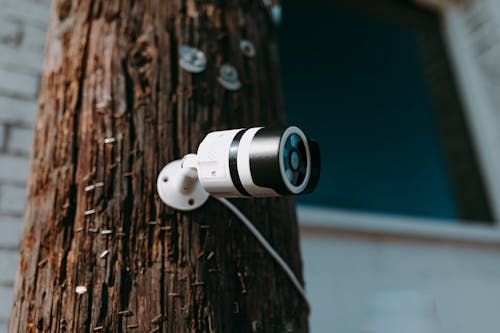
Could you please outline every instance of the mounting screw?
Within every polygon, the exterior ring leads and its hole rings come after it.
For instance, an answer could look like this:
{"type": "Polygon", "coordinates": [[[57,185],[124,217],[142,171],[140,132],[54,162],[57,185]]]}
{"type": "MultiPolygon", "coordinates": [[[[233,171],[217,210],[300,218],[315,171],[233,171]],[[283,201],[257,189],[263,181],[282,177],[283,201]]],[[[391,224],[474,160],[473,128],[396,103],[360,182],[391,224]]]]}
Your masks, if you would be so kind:
{"type": "Polygon", "coordinates": [[[191,73],[199,73],[205,70],[207,62],[207,59],[204,53],[200,50],[186,45],[182,45],[179,50],[179,54],[180,58],[179,61],[179,65],[185,70],[191,73]]]}
{"type": "Polygon", "coordinates": [[[252,58],[254,57],[256,52],[253,43],[247,40],[241,40],[240,43],[240,49],[244,55],[250,58],[252,58]]]}
{"type": "Polygon", "coordinates": [[[281,5],[277,4],[275,4],[271,6],[270,11],[271,17],[274,23],[274,24],[278,25],[281,23],[282,19],[282,9],[281,5]]]}
{"type": "Polygon", "coordinates": [[[235,91],[239,89],[241,86],[241,82],[239,81],[238,74],[236,68],[231,65],[227,64],[225,64],[221,66],[219,74],[218,81],[222,86],[231,91],[235,91]]]}

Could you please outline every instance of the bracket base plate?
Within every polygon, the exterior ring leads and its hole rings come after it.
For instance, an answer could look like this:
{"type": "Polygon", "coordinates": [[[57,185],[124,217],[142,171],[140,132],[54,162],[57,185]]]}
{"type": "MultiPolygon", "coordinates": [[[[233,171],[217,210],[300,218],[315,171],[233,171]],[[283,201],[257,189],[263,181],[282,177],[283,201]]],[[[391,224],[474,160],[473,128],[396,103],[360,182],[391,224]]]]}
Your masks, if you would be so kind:
{"type": "Polygon", "coordinates": [[[176,160],[166,165],[161,171],[157,180],[157,190],[160,197],[163,202],[172,208],[184,211],[191,211],[196,209],[203,205],[208,200],[209,194],[204,189],[199,181],[195,184],[192,190],[188,193],[184,192],[178,184],[183,180],[177,178],[182,176],[182,160],[176,160]]]}

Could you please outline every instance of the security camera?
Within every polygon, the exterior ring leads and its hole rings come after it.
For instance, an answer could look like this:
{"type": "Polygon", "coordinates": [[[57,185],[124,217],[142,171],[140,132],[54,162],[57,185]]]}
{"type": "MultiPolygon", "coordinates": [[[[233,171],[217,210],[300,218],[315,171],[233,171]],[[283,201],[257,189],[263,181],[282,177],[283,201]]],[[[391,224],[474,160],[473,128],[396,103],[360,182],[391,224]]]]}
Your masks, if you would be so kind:
{"type": "Polygon", "coordinates": [[[210,132],[201,143],[197,151],[198,165],[198,177],[205,190],[215,197],[264,197],[302,194],[313,190],[317,183],[319,175],[319,152],[317,144],[308,139],[299,127],[291,126],[284,129],[273,129],[260,127],[210,132]]]}
{"type": "Polygon", "coordinates": [[[320,156],[318,143],[309,139],[297,126],[290,126],[285,128],[277,129],[261,127],[210,132],[200,144],[196,154],[190,154],[182,159],[168,164],[160,173],[158,180],[158,192],[162,200],[170,206],[183,210],[192,210],[202,205],[210,195],[221,198],[270,197],[305,194],[312,192],[318,183],[320,171],[320,156]]]}

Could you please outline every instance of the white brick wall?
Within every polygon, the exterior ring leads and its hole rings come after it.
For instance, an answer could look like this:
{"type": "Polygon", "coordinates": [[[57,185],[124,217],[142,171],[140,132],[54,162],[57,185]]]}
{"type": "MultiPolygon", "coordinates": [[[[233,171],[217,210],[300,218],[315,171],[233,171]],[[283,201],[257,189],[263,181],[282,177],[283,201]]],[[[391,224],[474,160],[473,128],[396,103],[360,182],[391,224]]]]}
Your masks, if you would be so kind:
{"type": "MultiPolygon", "coordinates": [[[[13,290],[12,285],[0,285],[0,299],[3,300],[11,300],[13,295],[13,290]]],[[[10,302],[6,302],[2,301],[1,303],[0,301],[0,313],[4,314],[8,314],[10,310],[10,302]]],[[[5,333],[7,332],[7,318],[4,316],[0,318],[0,332],[5,333]]]]}
{"type": "Polygon", "coordinates": [[[0,333],[7,332],[7,320],[12,300],[13,277],[16,271],[18,256],[18,243],[21,233],[26,181],[29,171],[29,159],[33,138],[32,131],[36,117],[37,109],[36,97],[39,89],[39,79],[42,66],[44,45],[46,37],[46,29],[50,4],[50,0],[0,0],[0,231],[0,333]]]}
{"type": "MultiPolygon", "coordinates": [[[[12,155],[7,152],[2,153],[4,154],[0,154],[0,182],[5,183],[11,183],[22,184],[26,183],[26,179],[28,175],[29,165],[29,159],[26,157],[12,155]]],[[[4,146],[8,146],[8,142],[6,145],[4,142],[4,146]]]]}
{"type": "MultiPolygon", "coordinates": [[[[7,249],[2,255],[1,261],[2,267],[4,267],[7,269],[0,269],[0,286],[11,286],[13,283],[13,279],[17,265],[18,258],[17,247],[15,251],[7,249]],[[14,270],[11,269],[14,268],[14,270]]],[[[4,303],[3,299],[0,303],[4,303]]],[[[4,317],[6,317],[4,313],[4,317]]],[[[6,302],[9,303],[11,302],[6,302]]]]}
{"type": "Polygon", "coordinates": [[[33,143],[34,137],[33,139],[34,133],[32,127],[10,127],[8,135],[9,135],[9,139],[6,143],[6,149],[14,154],[24,155],[25,156],[29,156],[33,143]]]}
{"type": "Polygon", "coordinates": [[[23,26],[21,21],[17,19],[8,17],[0,21],[0,43],[8,45],[13,45],[15,46],[19,44],[23,36],[23,26]]]}
{"type": "Polygon", "coordinates": [[[17,97],[22,98],[31,99],[35,98],[38,90],[38,77],[37,75],[15,72],[9,69],[5,68],[0,68],[0,93],[17,97]]]}
{"type": "Polygon", "coordinates": [[[17,49],[8,46],[4,44],[0,44],[0,54],[2,55],[0,58],[0,66],[9,68],[13,68],[21,72],[30,72],[39,73],[40,69],[43,59],[43,52],[35,52],[23,51],[21,52],[17,49]]]}
{"type": "Polygon", "coordinates": [[[17,249],[19,238],[21,232],[22,226],[18,217],[3,216],[0,222],[2,229],[0,233],[0,251],[5,249],[10,250],[17,249]]]}
{"type": "Polygon", "coordinates": [[[308,235],[301,238],[307,293],[311,300],[312,310],[310,321],[311,333],[328,333],[332,332],[353,333],[360,333],[363,321],[367,319],[366,305],[369,298],[378,292],[392,290],[415,290],[426,294],[435,301],[441,328],[438,333],[498,333],[500,329],[500,249],[482,249],[463,246],[442,245],[423,243],[390,242],[364,239],[332,238],[308,235]]]}
{"type": "Polygon", "coordinates": [[[16,18],[20,20],[25,24],[38,25],[36,26],[44,27],[47,25],[49,10],[50,0],[0,0],[0,8],[2,8],[2,19],[9,18],[16,18]]]}
{"type": "MultiPolygon", "coordinates": [[[[0,123],[6,124],[19,123],[29,125],[31,128],[34,124],[38,107],[36,100],[18,100],[13,98],[0,95],[0,123]]],[[[3,54],[0,48],[0,59],[3,54]]]]}
{"type": "Polygon", "coordinates": [[[4,215],[17,216],[21,216],[23,211],[26,192],[24,186],[18,186],[3,184],[5,185],[0,185],[0,213],[3,213],[4,215]]]}

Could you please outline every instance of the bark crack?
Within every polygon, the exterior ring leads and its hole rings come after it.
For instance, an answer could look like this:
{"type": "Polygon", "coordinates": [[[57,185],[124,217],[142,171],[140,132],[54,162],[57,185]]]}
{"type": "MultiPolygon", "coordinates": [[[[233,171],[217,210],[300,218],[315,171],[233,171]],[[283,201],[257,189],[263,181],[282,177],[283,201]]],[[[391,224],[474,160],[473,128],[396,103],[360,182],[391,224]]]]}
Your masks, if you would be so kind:
{"type": "MultiPolygon", "coordinates": [[[[80,111],[82,107],[83,93],[85,90],[85,82],[87,65],[89,50],[89,45],[92,28],[92,16],[95,0],[90,0],[89,7],[86,19],[87,24],[87,28],[85,36],[83,36],[85,41],[79,68],[80,68],[80,74],[78,78],[78,90],[77,99],[75,105],[73,124],[73,135],[74,139],[73,143],[72,160],[73,166],[72,185],[74,188],[78,184],[77,175],[77,171],[79,148],[79,121],[80,111]]],[[[91,323],[91,316],[92,294],[93,290],[90,289],[88,303],[89,305],[87,311],[86,331],[89,331],[91,323]]],[[[70,220],[74,221],[76,212],[76,206],[79,198],[77,189],[74,194],[70,199],[70,200],[74,201],[69,205],[75,208],[71,210],[71,215],[70,220]]],[[[64,256],[64,262],[67,262],[67,257],[70,251],[65,251],[64,256]]],[[[70,238],[74,236],[72,232],[70,238]]],[[[73,228],[73,223],[71,225],[73,228]]],[[[71,245],[71,240],[69,242],[71,245]]]]}

